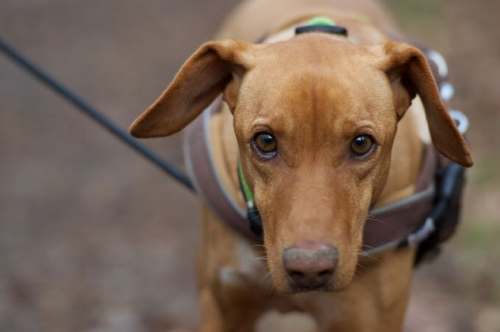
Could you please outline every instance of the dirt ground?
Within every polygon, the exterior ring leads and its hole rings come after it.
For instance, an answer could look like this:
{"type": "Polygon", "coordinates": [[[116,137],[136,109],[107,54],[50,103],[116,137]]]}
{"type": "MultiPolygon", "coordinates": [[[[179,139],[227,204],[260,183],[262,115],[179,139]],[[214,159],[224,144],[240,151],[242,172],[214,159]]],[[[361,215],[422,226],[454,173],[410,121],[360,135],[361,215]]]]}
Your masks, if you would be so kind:
{"type": "MultiPolygon", "coordinates": [[[[178,326],[195,328],[198,320],[198,308],[193,264],[199,231],[199,207],[195,198],[73,108],[0,56],[0,331],[41,331],[136,332],[165,331],[178,326]]],[[[500,332],[500,157],[496,141],[500,118],[500,31],[497,17],[500,13],[500,1],[478,1],[386,0],[408,35],[443,53],[448,60],[457,94],[451,105],[462,110],[470,117],[472,125],[469,137],[476,164],[470,172],[462,228],[437,260],[417,270],[407,320],[407,331],[466,332],[500,332]]],[[[238,0],[152,0],[148,1],[2,0],[0,4],[0,35],[125,128],[164,88],[187,57],[202,43],[210,39],[223,18],[238,0]]],[[[165,158],[183,166],[179,136],[167,139],[148,141],[148,145],[165,158]]]]}

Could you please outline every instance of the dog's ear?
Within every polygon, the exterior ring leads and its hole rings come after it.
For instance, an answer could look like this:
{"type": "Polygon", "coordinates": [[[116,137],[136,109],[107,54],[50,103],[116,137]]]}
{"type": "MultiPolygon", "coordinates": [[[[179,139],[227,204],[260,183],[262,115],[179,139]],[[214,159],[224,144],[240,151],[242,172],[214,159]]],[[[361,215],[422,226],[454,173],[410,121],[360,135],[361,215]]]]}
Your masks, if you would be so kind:
{"type": "Polygon", "coordinates": [[[423,103],[428,124],[433,143],[437,150],[446,157],[465,167],[473,166],[473,161],[465,140],[458,130],[441,99],[430,67],[423,53],[416,48],[407,44],[399,42],[389,42],[382,45],[372,46],[369,51],[376,54],[377,61],[376,65],[387,74],[393,91],[394,101],[398,118],[402,117],[411,104],[412,99],[418,94],[423,103]]]}
{"type": "Polygon", "coordinates": [[[208,42],[201,46],[186,62],[181,68],[172,82],[154,104],[152,105],[131,124],[130,131],[131,135],[140,138],[145,138],[167,136],[178,132],[199,115],[220,93],[224,91],[224,99],[232,108],[234,106],[242,77],[251,65],[251,49],[255,45],[233,40],[227,40],[216,42],[208,42]]]}

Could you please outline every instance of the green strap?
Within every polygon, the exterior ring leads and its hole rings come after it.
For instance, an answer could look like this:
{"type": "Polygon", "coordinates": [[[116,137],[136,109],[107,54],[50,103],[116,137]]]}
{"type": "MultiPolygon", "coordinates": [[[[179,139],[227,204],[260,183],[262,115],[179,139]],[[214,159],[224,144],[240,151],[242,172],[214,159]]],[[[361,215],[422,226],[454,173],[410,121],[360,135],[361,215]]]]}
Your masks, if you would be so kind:
{"type": "Polygon", "coordinates": [[[308,23],[307,25],[310,26],[321,25],[334,26],[337,24],[333,20],[327,17],[319,16],[312,18],[308,23]]]}
{"type": "Polygon", "coordinates": [[[244,176],[241,165],[239,162],[238,167],[238,173],[239,179],[241,183],[243,191],[244,191],[245,197],[247,201],[247,204],[248,206],[251,201],[252,207],[254,204],[254,197],[253,193],[249,187],[244,176]]]}

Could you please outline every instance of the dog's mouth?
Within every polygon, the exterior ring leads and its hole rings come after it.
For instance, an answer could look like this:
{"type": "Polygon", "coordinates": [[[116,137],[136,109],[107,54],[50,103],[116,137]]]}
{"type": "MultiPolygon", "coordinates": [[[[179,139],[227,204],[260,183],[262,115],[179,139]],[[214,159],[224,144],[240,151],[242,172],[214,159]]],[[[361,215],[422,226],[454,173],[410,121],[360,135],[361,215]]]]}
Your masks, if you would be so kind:
{"type": "Polygon", "coordinates": [[[288,275],[284,275],[282,280],[285,282],[274,282],[277,290],[282,293],[287,294],[293,294],[311,292],[335,292],[343,290],[347,286],[342,286],[338,281],[335,275],[326,278],[326,280],[321,280],[321,277],[319,277],[320,280],[313,281],[309,283],[307,282],[297,282],[297,280],[292,277],[288,275]]]}
{"type": "Polygon", "coordinates": [[[289,293],[291,294],[309,292],[315,291],[320,292],[333,292],[337,290],[335,286],[331,283],[321,286],[313,286],[315,285],[309,286],[299,286],[295,285],[292,280],[292,282],[290,282],[290,289],[289,293]]]}
{"type": "Polygon", "coordinates": [[[285,287],[280,287],[276,284],[278,290],[284,293],[288,294],[292,294],[310,292],[337,292],[342,290],[347,287],[348,283],[341,281],[335,274],[330,276],[319,276],[317,280],[307,281],[301,281],[297,282],[297,278],[294,278],[289,275],[285,276],[285,287]]]}
{"type": "Polygon", "coordinates": [[[295,278],[289,277],[287,278],[288,284],[288,292],[289,294],[309,292],[335,292],[343,289],[345,287],[339,287],[336,282],[334,274],[330,276],[326,275],[324,276],[318,276],[318,280],[313,280],[309,283],[305,282],[297,282],[295,278]]]}

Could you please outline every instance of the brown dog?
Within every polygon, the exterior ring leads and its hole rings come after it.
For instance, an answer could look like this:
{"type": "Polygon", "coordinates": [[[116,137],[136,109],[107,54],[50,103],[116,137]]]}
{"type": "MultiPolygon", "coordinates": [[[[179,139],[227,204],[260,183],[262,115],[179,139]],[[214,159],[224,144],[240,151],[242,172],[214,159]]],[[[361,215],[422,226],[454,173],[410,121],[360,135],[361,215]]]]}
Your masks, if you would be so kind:
{"type": "Polygon", "coordinates": [[[385,24],[390,22],[375,1],[360,1],[347,4],[341,1],[282,1],[253,0],[243,4],[230,18],[220,36],[239,39],[206,43],[187,61],[161,97],[131,125],[131,134],[137,137],[162,137],[178,132],[191,122],[222,92],[227,106],[211,119],[212,144],[221,180],[233,198],[244,207],[236,170],[239,161],[262,218],[265,245],[257,247],[222,223],[205,207],[204,230],[199,267],[203,331],[252,331],[259,317],[269,310],[306,312],[313,317],[320,331],[397,331],[401,329],[408,297],[415,250],[413,246],[388,250],[374,258],[359,258],[363,237],[363,229],[370,207],[385,205],[411,195],[419,172],[425,143],[431,141],[441,154],[461,165],[472,166],[472,160],[466,144],[443,105],[429,67],[421,52],[410,45],[394,42],[375,24],[358,14],[369,15],[377,22],[385,24]],[[310,33],[294,36],[294,28],[317,14],[327,16],[348,29],[349,38],[323,33],[310,33]],[[249,43],[267,31],[268,35],[263,44],[249,43]],[[356,15],[332,9],[356,11],[356,15]]]}

